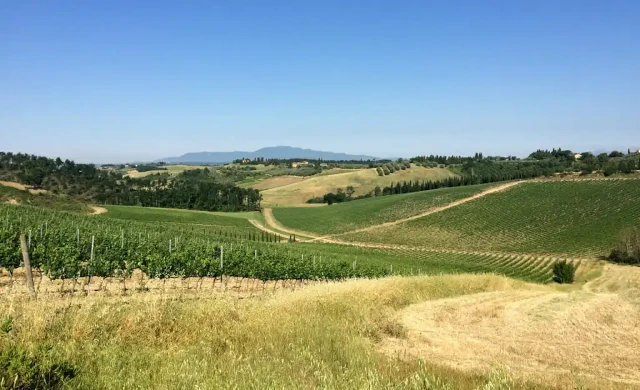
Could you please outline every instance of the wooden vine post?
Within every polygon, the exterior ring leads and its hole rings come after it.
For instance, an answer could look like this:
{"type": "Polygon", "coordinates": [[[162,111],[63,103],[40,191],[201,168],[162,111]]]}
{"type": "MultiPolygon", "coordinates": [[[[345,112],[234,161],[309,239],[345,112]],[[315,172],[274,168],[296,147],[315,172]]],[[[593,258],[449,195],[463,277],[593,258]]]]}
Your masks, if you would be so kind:
{"type": "Polygon", "coordinates": [[[27,282],[27,286],[31,295],[34,297],[36,296],[33,282],[33,278],[29,255],[27,241],[25,235],[21,233],[20,238],[21,248],[23,259],[26,276],[27,282]]]}

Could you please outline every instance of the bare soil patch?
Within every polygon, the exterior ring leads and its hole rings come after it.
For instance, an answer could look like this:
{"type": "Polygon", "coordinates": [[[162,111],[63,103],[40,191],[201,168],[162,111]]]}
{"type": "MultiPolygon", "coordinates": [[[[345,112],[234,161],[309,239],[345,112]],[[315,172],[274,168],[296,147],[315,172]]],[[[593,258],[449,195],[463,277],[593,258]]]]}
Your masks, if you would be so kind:
{"type": "Polygon", "coordinates": [[[90,206],[90,207],[92,210],[91,214],[93,215],[97,215],[105,213],[109,212],[108,211],[106,208],[97,206],[90,206]]]}
{"type": "Polygon", "coordinates": [[[38,194],[45,193],[49,192],[47,190],[39,189],[37,190],[23,184],[15,182],[5,181],[0,181],[0,185],[1,185],[14,188],[20,190],[26,191],[27,190],[32,194],[38,194]]]}

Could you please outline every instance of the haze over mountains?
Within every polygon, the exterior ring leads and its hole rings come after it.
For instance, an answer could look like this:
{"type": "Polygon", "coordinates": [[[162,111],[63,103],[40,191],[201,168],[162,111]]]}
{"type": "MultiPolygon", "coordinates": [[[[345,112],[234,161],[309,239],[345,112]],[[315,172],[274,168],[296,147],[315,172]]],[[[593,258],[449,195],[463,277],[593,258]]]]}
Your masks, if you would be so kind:
{"type": "Polygon", "coordinates": [[[287,146],[276,146],[274,147],[266,147],[252,152],[244,151],[222,152],[203,152],[187,153],[178,157],[169,157],[157,160],[158,162],[177,163],[201,163],[216,164],[229,163],[235,160],[244,158],[253,159],[258,157],[271,158],[290,159],[294,158],[309,159],[338,160],[366,160],[377,159],[376,157],[363,155],[357,155],[313,150],[287,146]]]}

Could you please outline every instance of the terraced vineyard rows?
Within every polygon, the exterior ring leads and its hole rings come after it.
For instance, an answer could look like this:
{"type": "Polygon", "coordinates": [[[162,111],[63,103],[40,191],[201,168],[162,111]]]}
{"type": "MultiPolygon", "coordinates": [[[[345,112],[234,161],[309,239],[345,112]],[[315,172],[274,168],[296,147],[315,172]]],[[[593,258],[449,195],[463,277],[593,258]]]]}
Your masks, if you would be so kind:
{"type": "Polygon", "coordinates": [[[627,227],[640,227],[640,180],[602,180],[591,181],[534,182],[521,184],[506,192],[492,194],[441,212],[394,226],[340,236],[342,240],[406,245],[440,249],[471,249],[479,251],[497,251],[522,253],[578,255],[606,255],[616,243],[620,231],[627,227]]]}
{"type": "Polygon", "coordinates": [[[314,207],[310,208],[300,207],[272,209],[274,216],[284,226],[292,229],[321,234],[334,234],[341,233],[372,225],[379,224],[417,215],[430,208],[440,206],[475,195],[492,186],[491,184],[449,188],[389,196],[384,196],[343,203],[324,207],[314,207]]]}
{"type": "MultiPolygon", "coordinates": [[[[535,256],[504,253],[478,253],[462,251],[444,251],[414,248],[363,248],[337,245],[317,244],[304,244],[300,246],[328,251],[336,256],[346,255],[352,258],[367,259],[367,263],[384,267],[394,267],[388,270],[405,275],[418,274],[481,273],[496,273],[532,282],[545,283],[551,281],[553,263],[559,259],[546,256],[535,256]]],[[[568,261],[579,263],[576,259],[567,258],[568,261]]]]}

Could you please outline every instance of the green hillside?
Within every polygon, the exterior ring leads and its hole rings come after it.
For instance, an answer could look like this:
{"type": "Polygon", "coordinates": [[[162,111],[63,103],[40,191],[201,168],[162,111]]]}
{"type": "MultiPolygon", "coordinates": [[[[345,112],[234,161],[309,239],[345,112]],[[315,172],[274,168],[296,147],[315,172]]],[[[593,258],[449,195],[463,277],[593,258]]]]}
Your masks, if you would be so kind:
{"type": "Polygon", "coordinates": [[[272,209],[274,216],[284,226],[298,230],[322,234],[336,234],[417,215],[431,208],[444,205],[454,201],[474,195],[491,186],[491,184],[449,188],[404,194],[371,198],[342,203],[324,207],[315,207],[303,208],[297,207],[272,209]]]}
{"type": "Polygon", "coordinates": [[[604,181],[573,181],[524,183],[507,191],[489,195],[444,211],[398,225],[364,232],[346,235],[340,238],[351,240],[403,244],[435,248],[487,250],[527,253],[548,253],[582,255],[603,255],[608,253],[625,227],[640,226],[640,180],[608,180],[604,181]]]}
{"type": "Polygon", "coordinates": [[[255,212],[222,213],[174,209],[128,206],[106,206],[108,212],[100,216],[102,218],[113,218],[136,221],[151,222],[169,222],[191,224],[210,225],[214,226],[244,228],[256,229],[247,220],[258,214],[255,212]]]}

